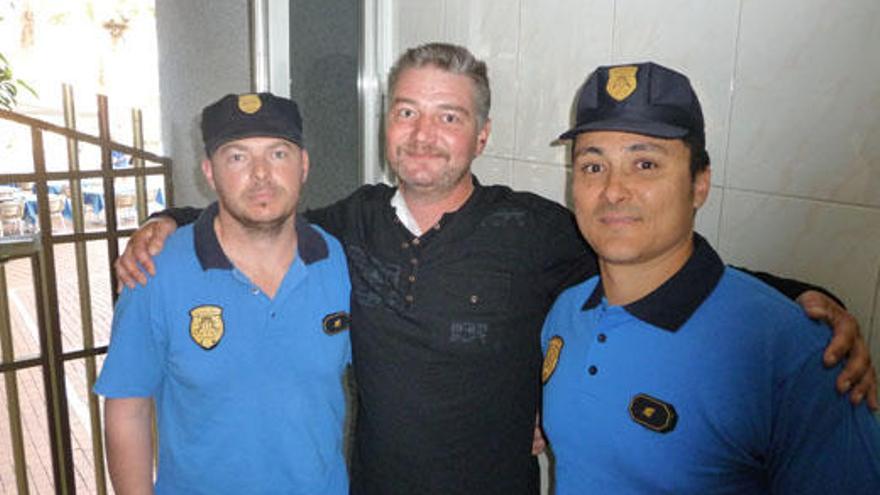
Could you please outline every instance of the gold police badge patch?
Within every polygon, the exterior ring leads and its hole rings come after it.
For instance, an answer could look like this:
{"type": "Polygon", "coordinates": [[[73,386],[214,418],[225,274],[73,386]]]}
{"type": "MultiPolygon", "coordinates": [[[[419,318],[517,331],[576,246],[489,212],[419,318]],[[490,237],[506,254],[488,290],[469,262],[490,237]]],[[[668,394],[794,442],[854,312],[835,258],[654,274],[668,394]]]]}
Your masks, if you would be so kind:
{"type": "Polygon", "coordinates": [[[342,311],[326,315],[323,320],[323,329],[326,334],[330,335],[334,335],[348,329],[350,322],[350,317],[347,312],[342,311]]]}
{"type": "Polygon", "coordinates": [[[650,430],[660,433],[667,433],[673,430],[677,424],[678,416],[674,407],[669,403],[645,394],[638,394],[632,398],[629,407],[629,411],[632,419],[637,423],[650,430]]]}
{"type": "Polygon", "coordinates": [[[195,308],[190,311],[191,318],[190,327],[190,334],[193,340],[205,350],[211,350],[217,345],[223,336],[224,332],[224,324],[222,318],[222,308],[211,305],[203,305],[195,308]]]}
{"type": "Polygon", "coordinates": [[[560,336],[553,336],[548,343],[543,363],[542,372],[542,383],[547,383],[554,372],[558,363],[558,362],[564,342],[560,336]]]}
{"type": "Polygon", "coordinates": [[[247,94],[238,96],[238,108],[243,112],[248,114],[252,114],[257,112],[261,108],[262,104],[260,97],[256,94],[247,94]]]}
{"type": "Polygon", "coordinates": [[[606,91],[611,97],[618,101],[622,101],[631,95],[637,89],[637,83],[636,74],[639,68],[635,66],[623,66],[610,68],[608,72],[608,81],[606,85],[606,91]]]}

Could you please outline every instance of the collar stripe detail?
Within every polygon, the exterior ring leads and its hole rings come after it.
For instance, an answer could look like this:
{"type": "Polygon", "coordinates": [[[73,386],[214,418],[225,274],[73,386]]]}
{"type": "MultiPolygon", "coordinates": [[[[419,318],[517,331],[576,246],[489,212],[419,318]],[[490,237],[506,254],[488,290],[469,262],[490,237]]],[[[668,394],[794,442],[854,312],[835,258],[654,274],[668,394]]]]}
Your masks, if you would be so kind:
{"type": "MultiPolygon", "coordinates": [[[[219,204],[215,201],[202,212],[194,224],[194,245],[197,257],[203,270],[214,269],[223,269],[230,270],[234,267],[221,248],[214,229],[214,219],[219,211],[219,204]]],[[[306,265],[325,259],[329,256],[329,249],[323,237],[303,216],[297,215],[295,227],[297,235],[298,255],[306,265]]]]}
{"type": "MultiPolygon", "coordinates": [[[[703,237],[694,232],[694,252],[682,268],[653,292],[639,300],[624,306],[623,309],[638,319],[657,327],[672,332],[677,331],[693,314],[714,289],[723,275],[724,265],[719,256],[703,237]]],[[[594,290],[581,308],[585,311],[598,307],[604,296],[604,290],[600,280],[594,290]]]]}

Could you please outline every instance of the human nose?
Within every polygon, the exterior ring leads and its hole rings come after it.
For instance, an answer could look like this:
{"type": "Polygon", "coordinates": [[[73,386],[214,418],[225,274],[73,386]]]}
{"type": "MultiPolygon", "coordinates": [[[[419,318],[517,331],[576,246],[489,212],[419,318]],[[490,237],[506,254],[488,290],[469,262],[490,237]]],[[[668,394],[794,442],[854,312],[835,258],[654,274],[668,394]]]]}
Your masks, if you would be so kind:
{"type": "Polygon", "coordinates": [[[429,141],[433,138],[435,129],[432,121],[429,116],[424,115],[420,115],[415,123],[415,136],[418,141],[422,142],[429,141]]]}
{"type": "Polygon", "coordinates": [[[611,169],[605,178],[605,182],[603,190],[603,195],[609,203],[615,204],[626,200],[630,195],[627,178],[623,173],[615,169],[611,169]]]}
{"type": "Polygon", "coordinates": [[[250,172],[252,177],[258,180],[262,180],[266,178],[269,174],[269,169],[270,165],[268,161],[261,157],[255,157],[251,164],[251,168],[250,172]]]}

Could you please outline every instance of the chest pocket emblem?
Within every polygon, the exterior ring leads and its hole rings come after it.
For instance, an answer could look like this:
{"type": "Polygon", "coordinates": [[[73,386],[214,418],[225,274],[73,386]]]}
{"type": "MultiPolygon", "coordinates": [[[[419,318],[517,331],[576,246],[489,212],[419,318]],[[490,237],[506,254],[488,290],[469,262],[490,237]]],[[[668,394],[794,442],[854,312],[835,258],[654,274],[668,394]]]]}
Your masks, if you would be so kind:
{"type": "Polygon", "coordinates": [[[350,318],[349,314],[343,311],[329,314],[323,318],[323,331],[328,335],[334,335],[349,329],[350,323],[350,318]]]}
{"type": "Polygon", "coordinates": [[[219,306],[207,305],[203,305],[195,308],[190,311],[191,320],[190,325],[190,335],[195,342],[201,347],[206,350],[211,350],[219,343],[224,334],[224,323],[222,317],[222,310],[219,306]]]}
{"type": "Polygon", "coordinates": [[[563,339],[559,336],[552,337],[548,343],[543,363],[542,372],[542,383],[546,384],[556,369],[558,362],[564,343],[563,339]]]}
{"type": "Polygon", "coordinates": [[[660,433],[667,433],[673,430],[677,424],[678,416],[674,407],[668,403],[645,394],[638,394],[632,398],[629,407],[629,412],[633,420],[637,423],[653,431],[660,433]]]}

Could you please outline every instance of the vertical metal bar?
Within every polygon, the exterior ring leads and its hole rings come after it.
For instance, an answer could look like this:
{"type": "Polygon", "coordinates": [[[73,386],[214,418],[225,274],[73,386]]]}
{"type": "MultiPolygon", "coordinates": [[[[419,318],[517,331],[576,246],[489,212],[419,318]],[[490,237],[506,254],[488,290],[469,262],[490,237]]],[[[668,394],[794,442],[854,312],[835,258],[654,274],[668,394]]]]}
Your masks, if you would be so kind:
{"type": "MultiPolygon", "coordinates": [[[[73,217],[74,232],[78,234],[84,232],[84,220],[82,194],[80,181],[71,179],[70,184],[72,213],[73,217]]],[[[70,129],[76,129],[75,112],[72,86],[68,84],[62,84],[62,93],[65,126],[70,129]]],[[[66,139],[68,163],[70,171],[79,171],[78,141],[74,138],[68,136],[66,139]]]]}
{"type": "Polygon", "coordinates": [[[48,186],[46,178],[45,155],[41,129],[32,127],[32,148],[34,167],[38,179],[36,183],[41,231],[42,248],[37,256],[31,259],[35,286],[41,350],[44,368],[43,372],[50,439],[53,454],[53,471],[56,489],[63,494],[75,493],[72,456],[61,343],[57,290],[55,283],[54,256],[51,222],[48,212],[48,186]]]}
{"type": "MultiPolygon", "coordinates": [[[[98,495],[105,495],[107,491],[104,460],[104,450],[99,400],[92,390],[97,377],[96,360],[95,356],[89,356],[84,359],[87,378],[87,389],[93,457],[94,475],[98,495]]],[[[79,279],[81,314],[83,318],[83,336],[85,349],[94,349],[93,325],[91,317],[91,304],[87,268],[83,259],[83,265],[78,268],[79,279]]]]}
{"type": "Polygon", "coordinates": [[[268,13],[267,0],[250,0],[250,7],[251,41],[251,68],[252,90],[256,92],[261,92],[269,90],[268,13]]]}
{"type": "MultiPolygon", "coordinates": [[[[15,472],[17,490],[19,494],[27,495],[29,494],[21,417],[16,372],[8,371],[4,375],[8,416],[15,472]]],[[[0,349],[2,349],[2,363],[10,363],[14,361],[13,342],[11,332],[11,321],[7,296],[8,292],[6,281],[5,263],[0,262],[0,349]]]]}
{"type": "MultiPolygon", "coordinates": [[[[110,141],[108,101],[107,97],[103,95],[97,95],[98,111],[99,136],[101,143],[102,170],[104,189],[106,213],[106,223],[108,240],[107,244],[109,265],[110,287],[115,287],[115,270],[112,264],[118,256],[118,232],[115,195],[115,175],[112,168],[110,141]]],[[[114,304],[118,296],[115,291],[111,291],[114,304]]]]}
{"type": "MultiPolygon", "coordinates": [[[[135,156],[133,158],[133,167],[140,172],[135,176],[136,192],[137,218],[139,225],[147,217],[147,202],[146,181],[143,172],[144,166],[144,162],[142,158],[135,156]]],[[[132,123],[133,147],[139,150],[144,150],[142,113],[140,109],[132,109],[132,123]]]]}
{"type": "MultiPolygon", "coordinates": [[[[102,428],[98,398],[91,391],[97,376],[96,367],[96,360],[94,356],[87,356],[84,361],[86,373],[94,473],[97,495],[106,495],[106,484],[102,428]]],[[[84,349],[94,349],[94,327],[91,308],[91,300],[86,241],[75,241],[75,250],[82,335],[84,349]]],[[[84,217],[80,181],[76,178],[71,185],[75,232],[80,234],[84,229],[84,217]]],[[[70,129],[76,129],[74,101],[71,85],[64,84],[64,106],[65,126],[70,129]]],[[[77,140],[68,137],[67,144],[69,165],[72,171],[79,171],[79,158],[77,140]]]]}
{"type": "Polygon", "coordinates": [[[268,90],[277,96],[291,97],[290,47],[291,41],[290,37],[292,0],[267,0],[267,33],[266,37],[268,53],[267,61],[268,71],[268,90]]]}
{"type": "Polygon", "coordinates": [[[391,10],[388,4],[389,0],[365,0],[360,3],[360,42],[358,84],[359,113],[358,117],[359,137],[358,142],[360,163],[359,178],[364,184],[387,180],[383,165],[383,150],[375,136],[381,135],[384,110],[383,96],[384,75],[388,70],[391,48],[389,21],[391,10]]]}

